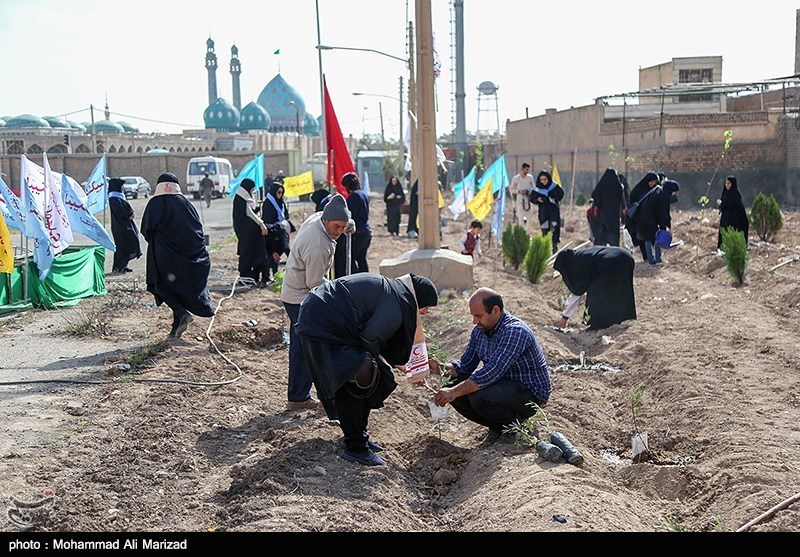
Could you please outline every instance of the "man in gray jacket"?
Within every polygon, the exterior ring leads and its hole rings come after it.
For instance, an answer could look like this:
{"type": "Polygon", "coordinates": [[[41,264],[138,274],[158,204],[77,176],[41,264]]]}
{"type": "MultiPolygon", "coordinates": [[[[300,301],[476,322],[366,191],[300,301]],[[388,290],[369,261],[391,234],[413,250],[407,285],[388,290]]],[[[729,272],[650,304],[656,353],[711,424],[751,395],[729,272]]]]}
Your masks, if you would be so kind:
{"type": "Polygon", "coordinates": [[[311,289],[327,281],[334,259],[336,240],[342,233],[346,233],[349,226],[355,227],[343,196],[337,194],[330,197],[322,212],[316,212],[307,218],[301,226],[293,243],[285,268],[280,297],[290,321],[290,337],[288,395],[287,408],[292,409],[317,408],[320,404],[318,400],[311,396],[312,378],[304,357],[300,343],[295,330],[301,303],[311,289]]]}

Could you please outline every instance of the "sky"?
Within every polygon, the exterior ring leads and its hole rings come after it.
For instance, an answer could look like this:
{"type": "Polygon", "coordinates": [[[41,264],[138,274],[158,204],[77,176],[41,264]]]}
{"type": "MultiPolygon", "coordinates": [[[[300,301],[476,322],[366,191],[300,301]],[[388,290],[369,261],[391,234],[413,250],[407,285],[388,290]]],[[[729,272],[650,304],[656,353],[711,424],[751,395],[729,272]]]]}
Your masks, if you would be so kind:
{"type": "MultiPolygon", "coordinates": [[[[168,0],[0,0],[0,75],[0,117],[21,115],[65,116],[76,122],[90,121],[90,105],[99,120],[107,98],[113,120],[129,122],[144,131],[173,133],[204,127],[202,115],[208,103],[205,57],[208,36],[216,42],[218,95],[231,102],[230,49],[234,43],[240,51],[242,106],[254,100],[277,72],[304,97],[308,113],[320,115],[320,72],[317,48],[317,4],[321,44],[338,47],[370,49],[401,58],[407,57],[407,20],[413,18],[415,1],[399,0],[186,1],[168,0]]],[[[503,130],[507,121],[543,114],[546,108],[565,109],[593,104],[595,97],[638,91],[638,70],[685,56],[723,56],[723,81],[731,84],[794,75],[796,15],[800,0],[735,3],[715,0],[679,0],[658,4],[630,0],[541,2],[529,0],[464,0],[466,125],[469,132],[503,130]],[[498,86],[497,97],[479,96],[477,86],[487,80],[498,86]]],[[[387,141],[399,138],[399,79],[408,75],[403,62],[372,52],[337,49],[322,52],[322,69],[344,134],[380,134],[382,120],[387,141]]],[[[431,0],[435,46],[443,68],[436,82],[437,137],[450,131],[455,124],[452,95],[454,35],[451,31],[452,0],[431,0]]]]}

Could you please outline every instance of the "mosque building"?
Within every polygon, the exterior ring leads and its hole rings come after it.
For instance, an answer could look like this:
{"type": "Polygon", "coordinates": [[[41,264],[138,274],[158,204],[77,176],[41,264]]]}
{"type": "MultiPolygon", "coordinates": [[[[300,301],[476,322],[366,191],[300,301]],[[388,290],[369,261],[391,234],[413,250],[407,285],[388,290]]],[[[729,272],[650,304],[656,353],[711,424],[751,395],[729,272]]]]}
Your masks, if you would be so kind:
{"type": "Polygon", "coordinates": [[[0,155],[90,153],[193,153],[250,150],[258,151],[298,150],[297,159],[302,160],[321,149],[320,121],[307,111],[304,99],[279,73],[266,85],[255,100],[242,107],[240,81],[242,68],[237,45],[231,47],[230,71],[232,79],[232,103],[218,95],[216,74],[218,66],[213,40],[209,37],[206,43],[205,65],[208,75],[208,106],[203,113],[204,129],[184,130],[182,134],[144,133],[128,122],[112,120],[107,99],[103,119],[78,123],[64,117],[27,114],[0,116],[0,155]]]}

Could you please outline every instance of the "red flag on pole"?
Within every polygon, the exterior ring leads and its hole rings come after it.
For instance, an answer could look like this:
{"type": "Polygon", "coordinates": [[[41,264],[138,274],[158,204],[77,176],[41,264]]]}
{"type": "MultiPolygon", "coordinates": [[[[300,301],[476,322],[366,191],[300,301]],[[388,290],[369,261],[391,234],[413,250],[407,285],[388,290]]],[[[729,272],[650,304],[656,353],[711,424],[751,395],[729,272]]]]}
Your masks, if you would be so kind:
{"type": "Polygon", "coordinates": [[[324,112],[325,116],[325,123],[326,141],[328,153],[328,164],[327,181],[334,184],[337,192],[346,198],[349,194],[346,189],[341,183],[342,176],[349,172],[355,172],[354,165],[342,133],[331,101],[326,82],[323,75],[324,98],[325,106],[324,112]]]}

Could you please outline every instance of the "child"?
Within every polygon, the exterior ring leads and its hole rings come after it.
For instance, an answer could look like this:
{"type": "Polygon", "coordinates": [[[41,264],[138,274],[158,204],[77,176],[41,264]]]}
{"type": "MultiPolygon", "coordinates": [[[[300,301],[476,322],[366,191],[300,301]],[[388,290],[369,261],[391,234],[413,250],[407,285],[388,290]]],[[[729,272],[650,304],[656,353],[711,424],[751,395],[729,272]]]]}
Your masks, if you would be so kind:
{"type": "Polygon", "coordinates": [[[476,254],[482,257],[482,253],[480,243],[480,232],[483,226],[479,220],[473,220],[468,231],[460,237],[459,244],[462,254],[469,255],[474,257],[474,253],[478,253],[476,254]]]}

